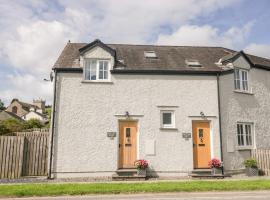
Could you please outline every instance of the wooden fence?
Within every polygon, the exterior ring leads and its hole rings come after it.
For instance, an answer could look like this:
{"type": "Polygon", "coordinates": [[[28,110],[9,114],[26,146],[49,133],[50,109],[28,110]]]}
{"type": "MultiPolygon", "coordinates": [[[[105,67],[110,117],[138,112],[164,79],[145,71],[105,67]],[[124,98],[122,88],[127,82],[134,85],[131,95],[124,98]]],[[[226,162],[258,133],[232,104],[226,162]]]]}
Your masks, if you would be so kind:
{"type": "Polygon", "coordinates": [[[23,159],[24,139],[24,137],[18,136],[1,136],[0,139],[0,178],[17,178],[21,176],[23,159]]]}
{"type": "Polygon", "coordinates": [[[262,172],[266,175],[270,175],[270,150],[258,149],[254,149],[256,150],[252,150],[251,153],[252,158],[253,158],[257,160],[259,169],[263,171],[262,172]]]}
{"type": "Polygon", "coordinates": [[[13,133],[12,136],[0,136],[0,178],[18,178],[22,176],[47,176],[48,154],[49,132],[39,131],[34,131],[32,132],[23,132],[13,133]]]}

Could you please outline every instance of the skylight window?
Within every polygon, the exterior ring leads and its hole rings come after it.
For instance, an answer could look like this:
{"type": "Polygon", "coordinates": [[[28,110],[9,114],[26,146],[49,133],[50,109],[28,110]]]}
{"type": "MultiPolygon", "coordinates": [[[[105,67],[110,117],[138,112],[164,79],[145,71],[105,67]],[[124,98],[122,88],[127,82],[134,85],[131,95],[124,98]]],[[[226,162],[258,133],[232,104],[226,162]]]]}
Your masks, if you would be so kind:
{"type": "Polygon", "coordinates": [[[157,58],[157,56],[155,52],[156,51],[144,51],[144,54],[145,58],[157,58]]]}
{"type": "Polygon", "coordinates": [[[201,67],[201,65],[199,61],[194,59],[186,59],[185,61],[188,66],[191,67],[201,67]]]}

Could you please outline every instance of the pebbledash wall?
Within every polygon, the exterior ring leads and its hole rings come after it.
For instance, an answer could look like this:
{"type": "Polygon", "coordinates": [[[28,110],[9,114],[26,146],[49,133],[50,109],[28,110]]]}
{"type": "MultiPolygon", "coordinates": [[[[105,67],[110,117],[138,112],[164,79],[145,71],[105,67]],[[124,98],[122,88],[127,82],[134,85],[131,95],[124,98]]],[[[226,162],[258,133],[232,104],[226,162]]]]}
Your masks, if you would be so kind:
{"type": "Polygon", "coordinates": [[[261,149],[269,149],[270,147],[269,140],[270,142],[270,122],[269,124],[270,116],[270,75],[269,71],[256,68],[250,68],[250,65],[241,57],[233,63],[234,66],[242,68],[249,69],[249,86],[251,89],[250,93],[241,93],[234,91],[234,74],[232,73],[220,76],[221,113],[221,118],[223,142],[223,150],[225,169],[226,171],[244,169],[243,161],[250,157],[251,150],[242,150],[237,147],[237,122],[244,122],[253,123],[254,131],[254,148],[261,149]]]}
{"type": "MultiPolygon", "coordinates": [[[[152,175],[167,176],[186,176],[193,168],[193,145],[192,138],[186,139],[182,137],[182,133],[192,133],[192,120],[210,120],[212,157],[220,157],[219,119],[217,89],[217,76],[169,75],[137,75],[111,74],[111,83],[84,82],[82,73],[63,73],[57,74],[56,91],[56,114],[55,123],[53,167],[52,171],[56,178],[87,177],[110,177],[118,168],[118,146],[119,142],[118,121],[126,118],[124,113],[129,112],[132,119],[138,120],[138,147],[137,158],[149,160],[152,175]],[[161,130],[160,114],[161,110],[175,110],[176,130],[161,130]],[[116,137],[112,139],[106,136],[108,132],[116,132],[116,137]],[[203,112],[206,118],[201,117],[200,112],[203,112]]],[[[98,46],[81,57],[81,63],[84,57],[109,59],[113,62],[112,56],[98,46]]]]}
{"type": "Polygon", "coordinates": [[[184,176],[193,169],[193,156],[192,139],[187,140],[182,137],[182,133],[192,133],[192,120],[203,120],[200,116],[200,111],[205,114],[207,120],[211,120],[211,133],[212,157],[220,157],[217,93],[217,81],[215,76],[188,76],[181,75],[177,76],[169,75],[165,76],[157,75],[112,75],[112,83],[88,83],[82,82],[82,73],[59,73],[57,79],[56,126],[55,135],[54,158],[54,165],[53,172],[59,177],[104,176],[110,176],[117,170],[118,152],[118,119],[125,119],[125,113],[127,110],[133,119],[138,119],[138,158],[143,158],[149,160],[151,169],[160,175],[173,175],[184,176]],[[177,130],[160,130],[160,112],[162,109],[169,110],[175,110],[176,126],[177,130]],[[116,132],[117,136],[112,140],[107,137],[107,132],[116,132]],[[150,145],[148,149],[151,155],[148,155],[146,151],[147,145],[150,145]]]}

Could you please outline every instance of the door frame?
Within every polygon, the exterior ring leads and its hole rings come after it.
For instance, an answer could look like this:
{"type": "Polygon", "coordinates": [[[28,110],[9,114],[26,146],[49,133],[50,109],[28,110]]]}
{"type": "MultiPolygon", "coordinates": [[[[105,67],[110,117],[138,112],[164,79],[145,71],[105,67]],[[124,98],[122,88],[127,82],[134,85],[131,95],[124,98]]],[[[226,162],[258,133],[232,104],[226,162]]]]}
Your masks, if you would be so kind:
{"type": "Polygon", "coordinates": [[[197,119],[199,120],[193,119],[195,120],[191,120],[192,138],[192,155],[193,169],[205,169],[203,168],[195,168],[194,163],[194,155],[193,140],[194,139],[193,136],[193,125],[194,121],[196,124],[196,122],[201,123],[199,122],[203,123],[206,123],[206,121],[209,125],[210,142],[210,157],[212,160],[214,153],[214,148],[213,150],[214,146],[213,141],[214,140],[213,135],[213,121],[211,120],[203,120],[197,119]]]}
{"type": "Polygon", "coordinates": [[[137,131],[136,144],[137,142],[136,146],[137,144],[136,149],[136,159],[138,159],[139,155],[139,120],[137,119],[119,119],[118,122],[118,132],[117,147],[117,169],[122,169],[124,168],[120,168],[119,164],[120,154],[119,148],[120,138],[120,123],[123,122],[136,122],[137,124],[137,131]]]}

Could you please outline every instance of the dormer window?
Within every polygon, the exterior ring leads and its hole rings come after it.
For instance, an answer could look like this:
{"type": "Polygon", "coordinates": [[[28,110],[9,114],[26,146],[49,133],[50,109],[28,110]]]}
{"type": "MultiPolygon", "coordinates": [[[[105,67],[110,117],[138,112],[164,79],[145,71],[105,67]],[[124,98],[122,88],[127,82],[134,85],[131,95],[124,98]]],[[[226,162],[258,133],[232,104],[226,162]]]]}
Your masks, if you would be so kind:
{"type": "Polygon", "coordinates": [[[144,57],[147,58],[155,58],[153,59],[157,58],[157,56],[155,52],[156,51],[144,51],[144,57]]]}
{"type": "Polygon", "coordinates": [[[187,65],[187,66],[192,67],[201,67],[201,65],[199,61],[194,59],[186,59],[185,61],[187,65]]]}
{"type": "Polygon", "coordinates": [[[235,90],[243,91],[247,91],[246,92],[249,90],[248,77],[248,71],[243,69],[235,68],[234,73],[234,78],[235,90]]]}
{"type": "Polygon", "coordinates": [[[94,81],[108,81],[109,79],[109,62],[108,60],[90,59],[85,59],[84,64],[84,78],[85,80],[94,81]]]}

